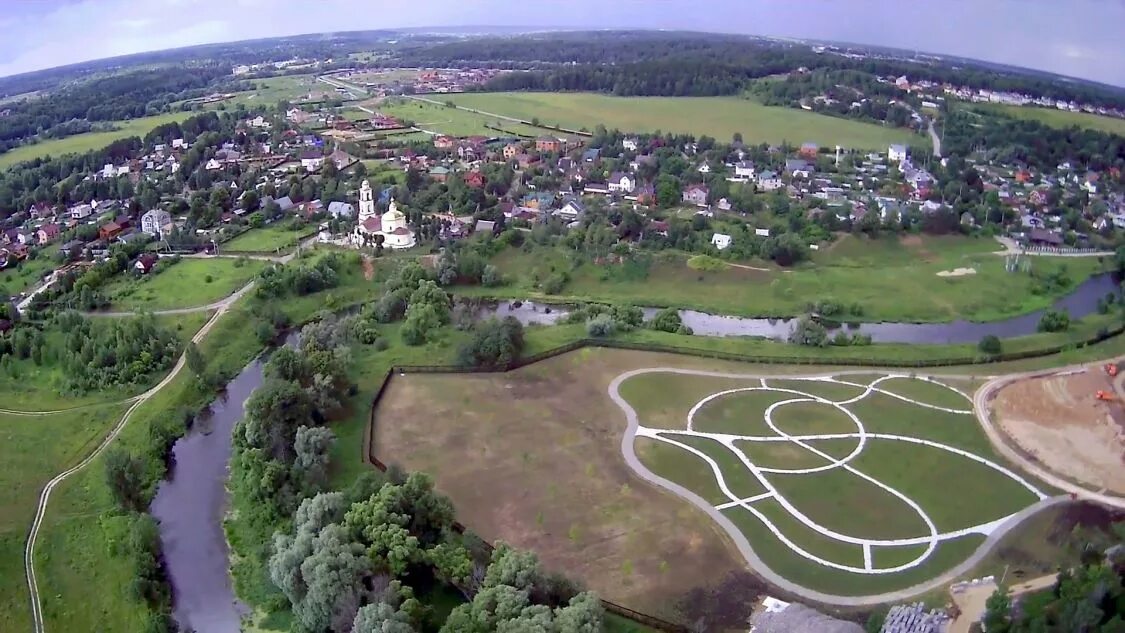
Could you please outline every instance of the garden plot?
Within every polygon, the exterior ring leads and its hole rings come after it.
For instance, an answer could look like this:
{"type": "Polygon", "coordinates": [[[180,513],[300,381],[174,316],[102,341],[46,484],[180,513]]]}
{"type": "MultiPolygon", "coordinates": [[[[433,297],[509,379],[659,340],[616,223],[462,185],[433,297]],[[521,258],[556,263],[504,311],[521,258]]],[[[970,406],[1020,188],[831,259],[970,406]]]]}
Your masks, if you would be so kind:
{"type": "Polygon", "coordinates": [[[753,551],[747,563],[769,569],[814,591],[853,596],[907,588],[935,577],[968,559],[986,537],[1018,521],[1017,513],[1047,498],[1046,492],[996,458],[974,417],[970,396],[937,380],[900,374],[835,375],[765,378],[661,368],[626,372],[613,381],[609,393],[631,420],[625,448],[626,458],[640,473],[706,510],[737,541],[743,537],[753,551]],[[636,394],[661,392],[659,403],[637,398],[636,394]],[[668,414],[686,410],[679,420],[668,414]],[[701,383],[713,380],[710,392],[701,383]],[[643,450],[631,451],[630,440],[643,450]]]}

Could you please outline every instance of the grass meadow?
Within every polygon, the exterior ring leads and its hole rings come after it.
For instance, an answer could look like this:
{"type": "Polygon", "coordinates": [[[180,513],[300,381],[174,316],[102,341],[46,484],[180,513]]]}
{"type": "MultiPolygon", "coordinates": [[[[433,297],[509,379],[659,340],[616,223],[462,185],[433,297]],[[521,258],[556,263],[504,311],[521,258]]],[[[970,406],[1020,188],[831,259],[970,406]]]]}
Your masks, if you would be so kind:
{"type": "Polygon", "coordinates": [[[268,264],[258,260],[241,260],[226,258],[203,259],[197,258],[186,258],[155,274],[136,276],[131,272],[124,273],[102,289],[110,299],[112,310],[152,311],[202,306],[221,300],[244,285],[268,264]]]}
{"type": "Polygon", "coordinates": [[[530,121],[537,118],[543,125],[555,125],[575,129],[585,128],[592,130],[598,125],[633,132],[669,132],[711,136],[722,141],[729,140],[735,132],[740,132],[747,143],[815,142],[823,146],[841,145],[845,147],[884,150],[891,143],[925,144],[929,140],[905,130],[827,116],[790,108],[769,107],[744,98],[732,97],[618,97],[589,93],[480,93],[449,96],[457,105],[530,121]]]}
{"type": "Polygon", "coordinates": [[[67,154],[75,154],[103,148],[114,141],[132,136],[142,137],[158,125],[183,120],[191,116],[193,112],[175,112],[128,120],[111,122],[118,128],[112,131],[90,132],[19,147],[0,154],[0,171],[20,162],[48,156],[59,156],[67,154]]]}
{"type": "Polygon", "coordinates": [[[975,104],[971,107],[977,107],[1018,118],[1038,121],[1052,127],[1061,128],[1076,126],[1118,135],[1125,136],[1125,119],[1118,118],[1082,112],[1063,111],[1051,108],[1020,106],[997,104],[975,104]]]}

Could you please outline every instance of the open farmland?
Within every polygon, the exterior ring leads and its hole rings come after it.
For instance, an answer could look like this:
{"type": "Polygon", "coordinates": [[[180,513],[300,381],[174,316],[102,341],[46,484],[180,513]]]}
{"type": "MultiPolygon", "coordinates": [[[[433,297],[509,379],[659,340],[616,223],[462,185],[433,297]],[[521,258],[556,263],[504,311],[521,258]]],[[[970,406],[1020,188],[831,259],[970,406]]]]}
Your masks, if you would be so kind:
{"type": "Polygon", "coordinates": [[[474,135],[491,136],[503,135],[532,137],[549,132],[549,130],[463,110],[418,100],[400,99],[391,99],[373,108],[382,113],[403,120],[413,122],[415,126],[428,132],[456,136],[470,136],[474,135]]]}
{"type": "Polygon", "coordinates": [[[118,128],[112,131],[90,132],[19,147],[0,154],[0,169],[5,169],[17,163],[50,155],[55,157],[67,154],[75,154],[103,148],[114,141],[132,136],[142,137],[158,125],[184,120],[193,114],[192,112],[176,112],[128,120],[111,122],[118,128]]]}
{"type": "Polygon", "coordinates": [[[789,108],[768,107],[747,99],[732,97],[617,97],[588,93],[481,93],[454,95],[447,97],[460,106],[530,121],[537,117],[542,124],[592,130],[598,125],[632,132],[650,132],[657,131],[708,135],[720,140],[729,140],[736,131],[742,134],[746,142],[791,143],[814,142],[824,146],[840,145],[851,148],[884,149],[891,143],[924,144],[927,140],[908,131],[826,116],[789,108]]]}

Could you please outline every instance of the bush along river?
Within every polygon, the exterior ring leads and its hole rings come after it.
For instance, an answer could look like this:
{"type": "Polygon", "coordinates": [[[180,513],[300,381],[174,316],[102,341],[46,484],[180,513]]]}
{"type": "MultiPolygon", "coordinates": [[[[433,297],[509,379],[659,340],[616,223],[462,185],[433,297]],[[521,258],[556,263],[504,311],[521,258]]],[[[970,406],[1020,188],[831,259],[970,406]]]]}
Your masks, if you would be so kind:
{"type": "MultiPolygon", "coordinates": [[[[878,322],[848,323],[847,332],[867,335],[876,343],[945,344],[977,343],[987,334],[1005,338],[1029,335],[1037,332],[1039,322],[1045,309],[999,321],[979,322],[960,320],[942,323],[912,323],[878,322]]],[[[724,337],[731,336],[747,336],[786,340],[795,324],[795,319],[748,318],[713,314],[692,310],[679,310],[682,322],[697,335],[724,337]]],[[[1055,302],[1053,309],[1066,311],[1074,320],[1097,312],[1099,299],[1118,292],[1118,282],[1109,273],[1092,276],[1075,288],[1073,292],[1055,302]]],[[[525,301],[501,301],[481,309],[477,316],[513,316],[526,325],[559,323],[569,315],[570,307],[563,305],[548,305],[525,301]]],[[[643,311],[646,319],[652,318],[659,308],[645,307],[643,311]]]]}
{"type": "MultiPolygon", "coordinates": [[[[248,610],[234,597],[229,570],[229,552],[223,529],[223,517],[227,503],[226,484],[232,448],[232,431],[244,414],[244,404],[254,390],[262,383],[264,365],[268,356],[263,355],[244,368],[226,387],[220,397],[203,413],[198,416],[188,433],[174,443],[167,479],[160,484],[150,510],[158,521],[165,566],[172,589],[174,617],[181,630],[203,633],[239,633],[241,620],[248,610]]],[[[298,333],[292,333],[284,340],[287,346],[297,345],[298,333]]]]}

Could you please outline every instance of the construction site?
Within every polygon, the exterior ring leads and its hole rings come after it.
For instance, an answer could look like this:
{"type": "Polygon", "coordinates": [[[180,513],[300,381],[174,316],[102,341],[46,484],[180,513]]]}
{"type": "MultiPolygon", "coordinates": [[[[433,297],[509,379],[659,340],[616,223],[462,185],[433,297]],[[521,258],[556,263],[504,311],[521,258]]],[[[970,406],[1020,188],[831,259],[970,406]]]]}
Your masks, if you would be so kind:
{"type": "Polygon", "coordinates": [[[1119,364],[1113,363],[1102,366],[1073,369],[1053,374],[1019,378],[999,388],[990,403],[993,421],[1013,445],[1048,469],[1091,490],[1118,494],[1125,493],[1125,404],[1122,400],[1124,372],[1119,372],[1119,364]]]}

